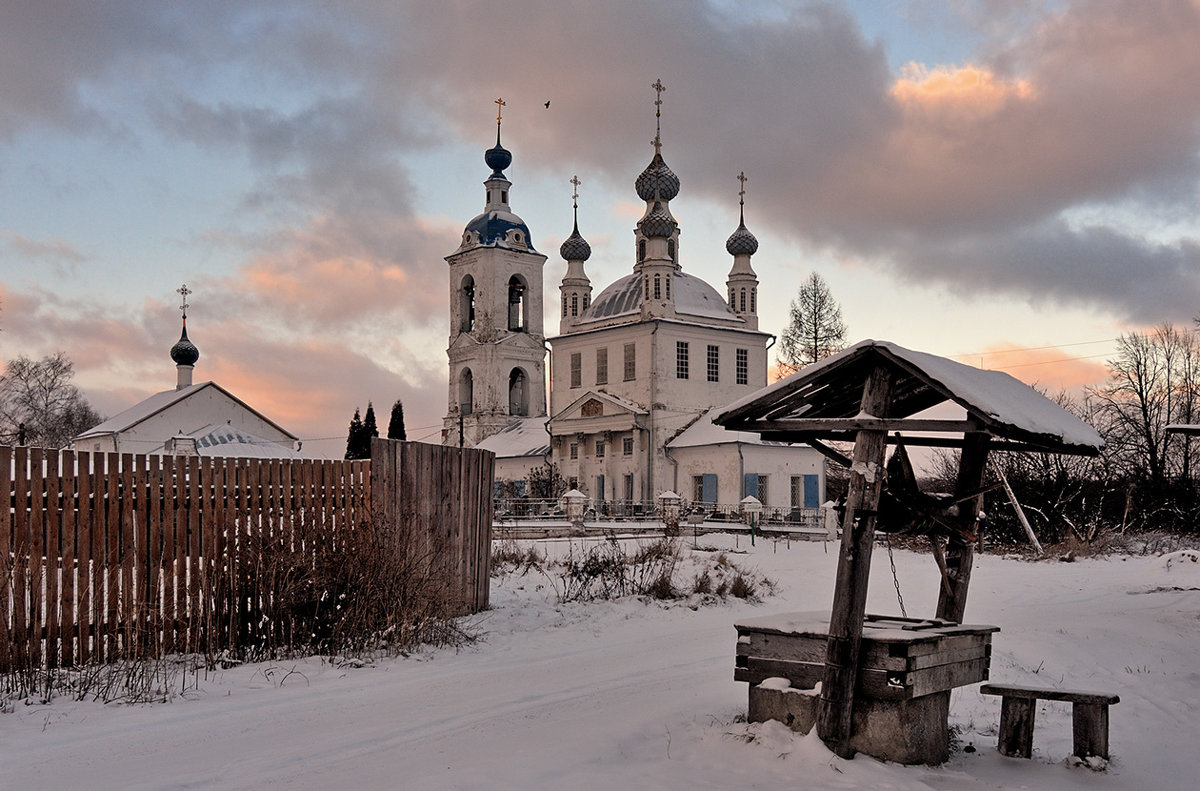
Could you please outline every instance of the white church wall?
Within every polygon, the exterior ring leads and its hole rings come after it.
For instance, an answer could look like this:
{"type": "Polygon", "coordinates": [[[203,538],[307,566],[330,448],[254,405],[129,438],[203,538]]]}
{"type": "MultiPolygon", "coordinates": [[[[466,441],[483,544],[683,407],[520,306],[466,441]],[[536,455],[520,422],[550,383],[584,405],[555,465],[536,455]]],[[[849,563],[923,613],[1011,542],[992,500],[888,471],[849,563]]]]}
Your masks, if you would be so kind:
{"type": "MultiPolygon", "coordinates": [[[[261,418],[234,399],[215,387],[205,387],[158,413],[146,419],[120,435],[117,450],[128,453],[147,453],[162,446],[165,441],[180,431],[189,432],[214,423],[225,423],[259,437],[275,442],[286,448],[293,448],[293,440],[273,424],[261,418]]],[[[80,450],[92,450],[88,447],[80,450]]]]}

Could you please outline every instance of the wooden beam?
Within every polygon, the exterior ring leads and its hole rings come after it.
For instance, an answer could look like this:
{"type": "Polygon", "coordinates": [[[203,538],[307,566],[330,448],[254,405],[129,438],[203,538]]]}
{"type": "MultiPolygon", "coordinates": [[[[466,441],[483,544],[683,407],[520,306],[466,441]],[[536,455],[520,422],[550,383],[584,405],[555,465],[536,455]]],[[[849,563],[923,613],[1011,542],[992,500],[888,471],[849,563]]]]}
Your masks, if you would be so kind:
{"type": "Polygon", "coordinates": [[[975,543],[964,536],[973,534],[982,502],[982,482],[986,471],[989,448],[987,434],[976,433],[967,435],[967,442],[961,454],[960,465],[955,491],[955,499],[958,504],[958,525],[961,533],[951,534],[948,541],[945,562],[951,590],[940,590],[936,617],[961,624],[963,619],[972,569],[975,543]]]}
{"type": "MultiPolygon", "coordinates": [[[[832,750],[842,757],[852,757],[855,751],[850,745],[853,724],[854,692],[858,674],[863,624],[876,519],[884,478],[887,432],[863,429],[857,433],[842,528],[843,536],[839,557],[826,653],[824,676],[818,707],[817,729],[819,735],[832,750]]],[[[887,366],[877,365],[866,380],[861,399],[861,411],[873,415],[887,415],[891,400],[892,378],[887,366]]]]}
{"type": "Polygon", "coordinates": [[[859,431],[946,432],[963,433],[980,431],[980,424],[972,420],[896,419],[890,419],[867,416],[860,416],[849,418],[789,418],[755,421],[747,425],[749,430],[760,432],[812,432],[859,431]]]}

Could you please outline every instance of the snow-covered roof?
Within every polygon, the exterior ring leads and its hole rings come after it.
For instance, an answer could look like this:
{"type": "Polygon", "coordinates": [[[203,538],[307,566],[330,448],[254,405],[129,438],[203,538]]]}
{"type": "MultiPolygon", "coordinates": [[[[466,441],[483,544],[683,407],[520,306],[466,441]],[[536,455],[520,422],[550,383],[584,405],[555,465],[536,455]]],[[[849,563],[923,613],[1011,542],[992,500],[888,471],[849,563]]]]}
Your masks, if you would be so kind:
{"type": "MultiPolygon", "coordinates": [[[[182,436],[195,438],[197,453],[201,456],[243,458],[293,459],[306,458],[304,454],[292,448],[255,435],[247,431],[222,423],[215,423],[190,432],[184,432],[182,436]]],[[[153,455],[172,455],[165,446],[150,452],[153,455]]]]}
{"type": "MultiPolygon", "coordinates": [[[[673,279],[673,296],[676,313],[700,318],[712,318],[733,321],[741,320],[732,312],[725,300],[714,288],[701,278],[684,272],[675,272],[673,279]]],[[[603,290],[592,302],[579,320],[580,325],[624,315],[631,315],[640,312],[643,294],[640,276],[636,273],[622,277],[603,290]]]]}
{"type": "Polygon", "coordinates": [[[214,388],[228,397],[250,412],[293,440],[298,438],[214,382],[208,381],[181,388],[158,392],[129,408],[106,420],[75,438],[76,441],[98,436],[123,432],[207,388],[214,388]]]}
{"type": "Polygon", "coordinates": [[[773,445],[778,443],[764,441],[760,435],[753,432],[728,429],[713,423],[713,418],[724,408],[714,407],[703,414],[677,436],[666,444],[671,449],[738,443],[760,445],[769,444],[773,445]]]}
{"type": "Polygon", "coordinates": [[[499,458],[508,458],[544,456],[549,452],[549,435],[545,428],[547,419],[543,417],[514,418],[500,431],[475,444],[476,448],[493,452],[499,458]]]}
{"type": "Polygon", "coordinates": [[[766,433],[775,438],[802,441],[806,438],[853,438],[848,422],[857,419],[875,420],[875,416],[859,416],[863,382],[878,365],[885,365],[893,374],[890,422],[902,419],[949,400],[965,408],[974,430],[1053,452],[1095,453],[1105,444],[1096,430],[1028,385],[1003,372],[977,369],[936,355],[914,351],[886,341],[865,340],[727,406],[713,420],[723,426],[766,433]],[[821,420],[830,421],[826,429],[817,425],[821,420]]]}

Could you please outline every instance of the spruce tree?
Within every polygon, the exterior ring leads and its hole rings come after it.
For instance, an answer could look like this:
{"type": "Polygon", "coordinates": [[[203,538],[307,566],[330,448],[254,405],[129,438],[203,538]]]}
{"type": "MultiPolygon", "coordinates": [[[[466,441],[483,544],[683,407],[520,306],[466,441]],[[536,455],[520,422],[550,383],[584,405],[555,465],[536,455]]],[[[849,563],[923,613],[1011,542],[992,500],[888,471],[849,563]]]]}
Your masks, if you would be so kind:
{"type": "Polygon", "coordinates": [[[363,458],[359,454],[359,450],[361,443],[361,438],[363,431],[363,422],[358,408],[356,407],[353,417],[350,423],[348,431],[345,458],[349,460],[363,458]]]}
{"type": "Polygon", "coordinates": [[[407,439],[404,421],[404,414],[402,401],[398,398],[393,405],[389,421],[387,437],[391,439],[403,441],[407,439]]]}

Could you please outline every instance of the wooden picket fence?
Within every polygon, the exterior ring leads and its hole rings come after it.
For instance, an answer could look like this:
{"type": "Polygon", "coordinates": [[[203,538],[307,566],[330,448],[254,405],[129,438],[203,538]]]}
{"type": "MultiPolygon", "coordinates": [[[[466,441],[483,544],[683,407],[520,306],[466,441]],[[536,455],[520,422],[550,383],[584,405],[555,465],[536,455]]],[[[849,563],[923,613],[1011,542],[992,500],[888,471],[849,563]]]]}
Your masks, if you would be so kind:
{"type": "Polygon", "coordinates": [[[234,459],[93,453],[0,447],[0,495],[9,506],[0,508],[0,670],[67,667],[178,653],[246,655],[257,646],[285,644],[289,636],[271,633],[282,625],[263,616],[279,582],[264,572],[255,552],[266,546],[282,547],[316,563],[322,554],[354,540],[355,531],[380,515],[410,520],[402,529],[417,531],[414,545],[455,578],[453,594],[463,612],[486,608],[490,545],[492,456],[484,452],[377,440],[383,475],[373,475],[371,461],[234,459]]]}

